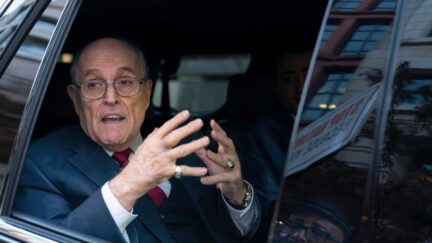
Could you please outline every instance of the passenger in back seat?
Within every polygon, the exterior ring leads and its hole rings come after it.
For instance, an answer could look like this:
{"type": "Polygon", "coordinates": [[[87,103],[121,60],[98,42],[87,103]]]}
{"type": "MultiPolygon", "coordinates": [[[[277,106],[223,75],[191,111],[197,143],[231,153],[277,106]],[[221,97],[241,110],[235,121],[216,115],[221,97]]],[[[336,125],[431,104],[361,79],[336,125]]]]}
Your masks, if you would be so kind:
{"type": "Polygon", "coordinates": [[[263,242],[266,238],[274,207],[275,202],[278,194],[280,181],[283,171],[293,124],[311,55],[311,51],[307,50],[299,53],[291,53],[281,56],[276,66],[275,77],[273,80],[273,93],[276,98],[273,106],[269,108],[267,113],[251,120],[250,119],[243,121],[241,125],[229,124],[232,127],[226,127],[228,134],[233,138],[241,161],[244,161],[242,165],[242,172],[245,178],[253,184],[259,197],[262,207],[263,219],[259,233],[255,238],[255,242],[263,242]]]}

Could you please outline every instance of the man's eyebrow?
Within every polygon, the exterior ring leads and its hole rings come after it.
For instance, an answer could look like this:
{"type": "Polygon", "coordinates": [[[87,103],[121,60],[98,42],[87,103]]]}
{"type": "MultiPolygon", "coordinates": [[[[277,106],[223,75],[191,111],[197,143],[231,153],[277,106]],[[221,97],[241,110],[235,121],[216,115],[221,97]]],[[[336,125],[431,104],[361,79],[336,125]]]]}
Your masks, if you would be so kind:
{"type": "Polygon", "coordinates": [[[134,70],[129,66],[123,66],[119,68],[118,71],[125,71],[129,72],[134,73],[134,70]]]}
{"type": "Polygon", "coordinates": [[[100,72],[96,69],[90,69],[86,71],[84,75],[84,77],[91,75],[99,75],[100,72]]]}

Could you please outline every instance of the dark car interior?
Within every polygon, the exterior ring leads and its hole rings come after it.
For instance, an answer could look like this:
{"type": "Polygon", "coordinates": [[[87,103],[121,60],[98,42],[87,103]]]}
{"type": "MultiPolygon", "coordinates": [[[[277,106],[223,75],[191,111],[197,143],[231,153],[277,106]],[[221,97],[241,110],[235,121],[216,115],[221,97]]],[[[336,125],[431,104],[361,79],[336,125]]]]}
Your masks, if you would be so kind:
{"type": "MultiPolygon", "coordinates": [[[[231,1],[225,0],[213,1],[183,0],[169,0],[123,1],[109,0],[107,1],[83,1],[61,52],[75,54],[81,47],[95,39],[102,37],[119,37],[127,39],[140,46],[145,51],[150,77],[154,82],[153,89],[158,81],[161,88],[160,101],[158,105],[152,104],[147,113],[142,131],[143,137],[156,127],[161,125],[179,111],[170,102],[170,82],[176,76],[183,56],[194,56],[198,55],[215,56],[246,55],[250,57],[246,72],[231,75],[228,79],[226,98],[222,105],[210,110],[192,113],[192,118],[202,118],[207,125],[204,130],[208,129],[209,120],[213,119],[228,124],[231,120],[253,117],[268,110],[273,100],[271,81],[273,77],[277,58],[285,53],[293,52],[299,49],[313,50],[327,5],[327,1],[247,0],[231,1]]],[[[38,138],[62,126],[78,122],[78,120],[66,91],[66,87],[70,82],[70,64],[58,61],[56,65],[43,102],[33,134],[33,140],[38,138]]]]}
{"type": "MultiPolygon", "coordinates": [[[[211,118],[220,123],[235,144],[244,179],[252,185],[261,205],[260,225],[252,238],[245,242],[294,242],[293,235],[302,231],[306,240],[316,242],[430,242],[431,237],[432,165],[430,155],[431,74],[432,64],[428,62],[432,35],[429,15],[418,14],[427,12],[429,1],[365,0],[361,1],[281,0],[167,0],[43,1],[26,1],[5,20],[16,20],[10,29],[19,26],[11,43],[2,47],[9,58],[0,59],[6,71],[0,83],[0,91],[7,90],[1,111],[8,129],[1,128],[8,146],[1,154],[8,163],[1,168],[0,179],[7,182],[1,191],[10,197],[1,198],[3,218],[27,231],[62,242],[100,242],[89,235],[38,218],[15,207],[18,180],[31,177],[21,173],[32,142],[64,126],[78,123],[78,119],[66,90],[71,81],[70,69],[72,61],[81,48],[98,38],[109,37],[124,39],[141,48],[145,54],[149,79],[153,81],[151,102],[140,131],[143,137],[183,110],[188,109],[191,113],[190,119],[201,118],[204,122],[203,135],[209,135],[211,118]],[[298,110],[283,107],[278,89],[279,75],[275,75],[284,54],[312,54],[301,74],[283,80],[307,80],[298,110]],[[371,88],[376,88],[377,96],[364,103],[369,111],[358,120],[349,115],[345,106],[371,88]],[[354,126],[344,141],[323,149],[347,130],[348,125],[354,126]],[[336,226],[342,233],[320,230],[325,225],[336,226]],[[259,118],[282,114],[278,123],[259,118]],[[327,126],[326,118],[337,117],[336,126],[327,126]],[[324,157],[308,159],[309,155],[316,152],[324,157]],[[384,95],[379,95],[379,86],[387,89],[384,95]],[[310,130],[317,124],[323,129],[310,130]]],[[[302,90],[300,86],[279,86],[281,91],[302,90]]],[[[217,142],[211,141],[209,148],[214,151],[218,149],[217,142]]],[[[14,231],[5,233],[0,226],[0,238],[14,231]]],[[[224,167],[232,169],[229,158],[224,167]]],[[[284,93],[283,99],[296,96],[284,93]]]]}
{"type": "MultiPolygon", "coordinates": [[[[265,110],[271,104],[270,83],[273,73],[275,60],[279,55],[304,47],[307,42],[307,48],[313,48],[322,20],[327,1],[284,1],[280,0],[266,1],[261,0],[247,1],[197,1],[193,0],[139,1],[130,1],[126,3],[112,0],[104,1],[102,7],[98,1],[83,1],[61,53],[75,53],[85,44],[99,37],[121,37],[132,41],[141,47],[146,54],[149,70],[149,77],[156,82],[162,82],[161,102],[159,106],[153,105],[148,111],[143,134],[161,124],[177,112],[170,104],[168,85],[171,77],[175,76],[183,55],[223,55],[248,54],[251,58],[247,73],[234,74],[229,80],[226,101],[220,108],[192,115],[202,118],[206,121],[212,118],[223,120],[237,116],[253,116],[265,110]]],[[[70,82],[69,68],[71,64],[58,62],[50,83],[34,134],[34,139],[61,126],[78,121],[64,87],[70,82]],[[57,110],[62,110],[61,114],[52,115],[57,110]]]]}

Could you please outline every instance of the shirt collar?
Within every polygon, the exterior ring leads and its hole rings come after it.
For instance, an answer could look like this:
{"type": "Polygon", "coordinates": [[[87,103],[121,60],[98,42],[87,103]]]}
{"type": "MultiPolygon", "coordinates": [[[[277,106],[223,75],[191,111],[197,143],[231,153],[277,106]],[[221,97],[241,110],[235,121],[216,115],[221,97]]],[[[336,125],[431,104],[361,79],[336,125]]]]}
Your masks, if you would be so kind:
{"type": "MultiPolygon", "coordinates": [[[[140,146],[143,141],[141,134],[139,133],[137,137],[135,138],[130,146],[130,147],[132,150],[133,151],[132,154],[135,153],[135,152],[139,146],[140,146]]],[[[105,148],[103,148],[106,153],[111,157],[112,156],[114,152],[105,148]]]]}

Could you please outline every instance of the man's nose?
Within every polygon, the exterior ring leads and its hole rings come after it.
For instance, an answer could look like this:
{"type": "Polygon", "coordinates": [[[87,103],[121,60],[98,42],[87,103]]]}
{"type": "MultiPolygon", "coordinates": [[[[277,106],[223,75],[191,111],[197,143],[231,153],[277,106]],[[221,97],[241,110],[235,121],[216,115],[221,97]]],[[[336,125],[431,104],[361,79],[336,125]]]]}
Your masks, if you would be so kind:
{"type": "Polygon", "coordinates": [[[107,83],[107,86],[106,91],[104,97],[104,101],[107,103],[112,104],[117,102],[119,97],[119,96],[116,90],[115,91],[114,83],[107,83]]]}

